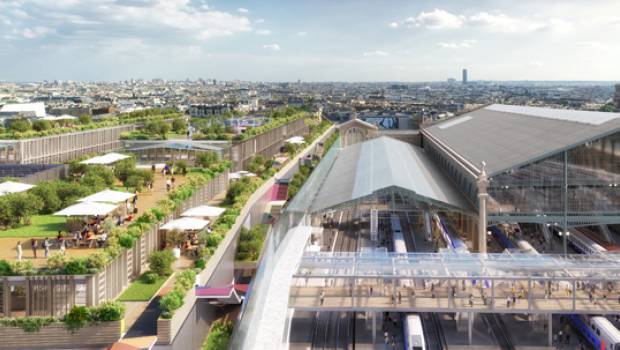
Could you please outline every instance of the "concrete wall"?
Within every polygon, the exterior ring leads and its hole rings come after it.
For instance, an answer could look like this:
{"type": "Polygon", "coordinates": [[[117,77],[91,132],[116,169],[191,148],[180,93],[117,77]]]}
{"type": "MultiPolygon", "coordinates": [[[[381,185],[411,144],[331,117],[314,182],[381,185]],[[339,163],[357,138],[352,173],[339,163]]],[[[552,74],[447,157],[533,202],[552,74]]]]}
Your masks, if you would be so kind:
{"type": "Polygon", "coordinates": [[[222,316],[222,311],[219,307],[211,305],[206,301],[197,300],[193,305],[191,309],[173,340],[168,344],[158,344],[153,348],[156,350],[196,350],[200,349],[208,333],[213,322],[217,319],[222,316]]]}
{"type": "Polygon", "coordinates": [[[28,333],[23,331],[20,327],[0,327],[0,349],[54,349],[67,348],[78,349],[105,348],[119,339],[122,332],[122,325],[123,321],[115,321],[113,322],[104,322],[91,326],[82,327],[74,333],[66,329],[65,323],[54,323],[43,327],[37,332],[28,333]]]}

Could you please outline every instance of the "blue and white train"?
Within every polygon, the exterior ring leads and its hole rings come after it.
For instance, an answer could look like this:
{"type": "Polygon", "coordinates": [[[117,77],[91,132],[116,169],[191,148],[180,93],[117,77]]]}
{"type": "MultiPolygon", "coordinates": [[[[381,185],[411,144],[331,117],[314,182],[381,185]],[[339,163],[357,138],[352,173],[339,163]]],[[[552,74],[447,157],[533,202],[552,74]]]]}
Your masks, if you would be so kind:
{"type": "Polygon", "coordinates": [[[448,248],[453,251],[460,252],[468,252],[468,249],[465,243],[455,234],[451,232],[446,223],[438,214],[434,214],[435,220],[437,221],[441,235],[445,242],[448,248]]]}
{"type": "Polygon", "coordinates": [[[570,322],[573,327],[577,329],[596,350],[620,350],[620,332],[607,318],[599,316],[588,317],[584,317],[574,314],[569,316],[570,322]]]}
{"type": "MultiPolygon", "coordinates": [[[[421,320],[418,314],[404,314],[403,318],[405,349],[410,350],[426,350],[424,335],[421,320]]],[[[405,241],[399,216],[393,213],[390,217],[390,225],[392,233],[393,243],[393,251],[396,253],[406,253],[408,252],[405,241]]],[[[401,285],[409,286],[408,281],[403,281],[401,285]]]]}

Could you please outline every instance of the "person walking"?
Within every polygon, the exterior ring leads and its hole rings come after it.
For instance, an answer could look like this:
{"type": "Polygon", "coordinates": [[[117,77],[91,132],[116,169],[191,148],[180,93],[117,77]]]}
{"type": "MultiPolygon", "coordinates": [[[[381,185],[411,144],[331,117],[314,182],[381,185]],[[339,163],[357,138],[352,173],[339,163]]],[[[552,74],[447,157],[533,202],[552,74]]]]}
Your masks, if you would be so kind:
{"type": "Polygon", "coordinates": [[[18,241],[16,245],[17,259],[17,261],[21,261],[22,259],[22,245],[21,241],[18,241]]]}
{"type": "Polygon", "coordinates": [[[35,238],[31,238],[30,244],[31,246],[32,252],[33,250],[33,255],[36,260],[37,257],[37,249],[38,243],[36,239],[35,238]]]}
{"type": "Polygon", "coordinates": [[[320,305],[322,306],[324,302],[324,292],[325,291],[321,290],[320,295],[320,305]]]}
{"type": "Polygon", "coordinates": [[[51,245],[48,238],[46,237],[43,243],[44,249],[44,257],[47,258],[48,258],[49,253],[49,249],[51,245]]]}
{"type": "Polygon", "coordinates": [[[167,179],[166,182],[166,190],[169,192],[171,188],[172,184],[170,179],[167,179]]]}
{"type": "Polygon", "coordinates": [[[59,246],[60,252],[63,255],[67,254],[66,253],[66,245],[65,240],[61,240],[59,245],[61,246],[59,246]]]}

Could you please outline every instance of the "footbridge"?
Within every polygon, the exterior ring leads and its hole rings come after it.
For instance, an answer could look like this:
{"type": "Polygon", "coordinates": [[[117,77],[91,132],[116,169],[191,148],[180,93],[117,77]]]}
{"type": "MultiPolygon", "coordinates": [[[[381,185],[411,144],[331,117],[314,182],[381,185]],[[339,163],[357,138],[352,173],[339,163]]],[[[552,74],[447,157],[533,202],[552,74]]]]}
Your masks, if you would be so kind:
{"type": "Polygon", "coordinates": [[[289,297],[289,307],[302,311],[415,312],[503,313],[542,314],[567,313],[590,314],[620,314],[620,254],[571,255],[495,254],[421,253],[398,254],[394,253],[322,253],[305,253],[295,269],[289,297]]]}

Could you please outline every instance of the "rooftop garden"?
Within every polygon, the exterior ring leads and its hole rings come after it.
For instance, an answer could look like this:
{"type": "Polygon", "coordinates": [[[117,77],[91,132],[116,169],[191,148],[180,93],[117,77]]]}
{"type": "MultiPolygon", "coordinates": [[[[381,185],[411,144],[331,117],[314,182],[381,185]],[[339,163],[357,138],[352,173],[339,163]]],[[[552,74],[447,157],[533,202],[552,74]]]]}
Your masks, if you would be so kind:
{"type": "MultiPolygon", "coordinates": [[[[135,168],[135,159],[130,158],[117,163],[113,168],[75,163],[70,166],[70,179],[43,182],[25,193],[13,194],[0,197],[0,209],[0,224],[8,230],[0,231],[0,238],[5,234],[26,236],[26,232],[34,234],[29,237],[38,236],[32,224],[47,230],[51,229],[51,225],[60,224],[48,214],[74,203],[77,199],[118,183],[127,187],[140,189],[153,179],[153,171],[135,168]]],[[[187,199],[202,185],[228,168],[229,162],[212,162],[206,168],[193,169],[186,177],[186,182],[167,193],[167,197],[157,202],[156,206],[143,213],[125,226],[119,226],[111,219],[104,220],[101,225],[103,230],[108,235],[103,248],[91,251],[85,256],[69,256],[70,254],[52,253],[45,262],[45,266],[35,267],[30,260],[14,261],[0,260],[0,276],[52,274],[79,275],[97,272],[123,251],[132,247],[135,241],[179,206],[183,201],[187,199]]],[[[72,225],[73,221],[68,219],[66,225],[72,225]]],[[[184,172],[180,168],[178,173],[184,172]]]]}
{"type": "Polygon", "coordinates": [[[81,116],[77,119],[55,120],[56,121],[42,120],[31,120],[23,118],[10,121],[5,127],[0,127],[0,139],[19,139],[41,137],[95,129],[99,128],[130,124],[141,123],[179,118],[182,115],[174,109],[151,109],[126,113],[94,119],[90,116],[86,115],[81,116]]]}
{"type": "Polygon", "coordinates": [[[160,120],[147,121],[144,125],[144,127],[139,130],[128,132],[121,133],[121,139],[126,140],[167,140],[170,136],[174,137],[185,136],[187,129],[187,122],[181,118],[177,118],[171,121],[173,122],[160,120]]]}
{"type": "Polygon", "coordinates": [[[308,113],[302,108],[289,107],[285,109],[279,109],[268,112],[266,116],[267,123],[260,126],[253,127],[249,127],[239,134],[235,134],[234,128],[225,125],[224,121],[234,116],[230,113],[218,118],[192,118],[191,123],[193,127],[197,130],[193,135],[193,140],[245,140],[257,135],[261,134],[295,120],[308,117],[308,113]]]}

